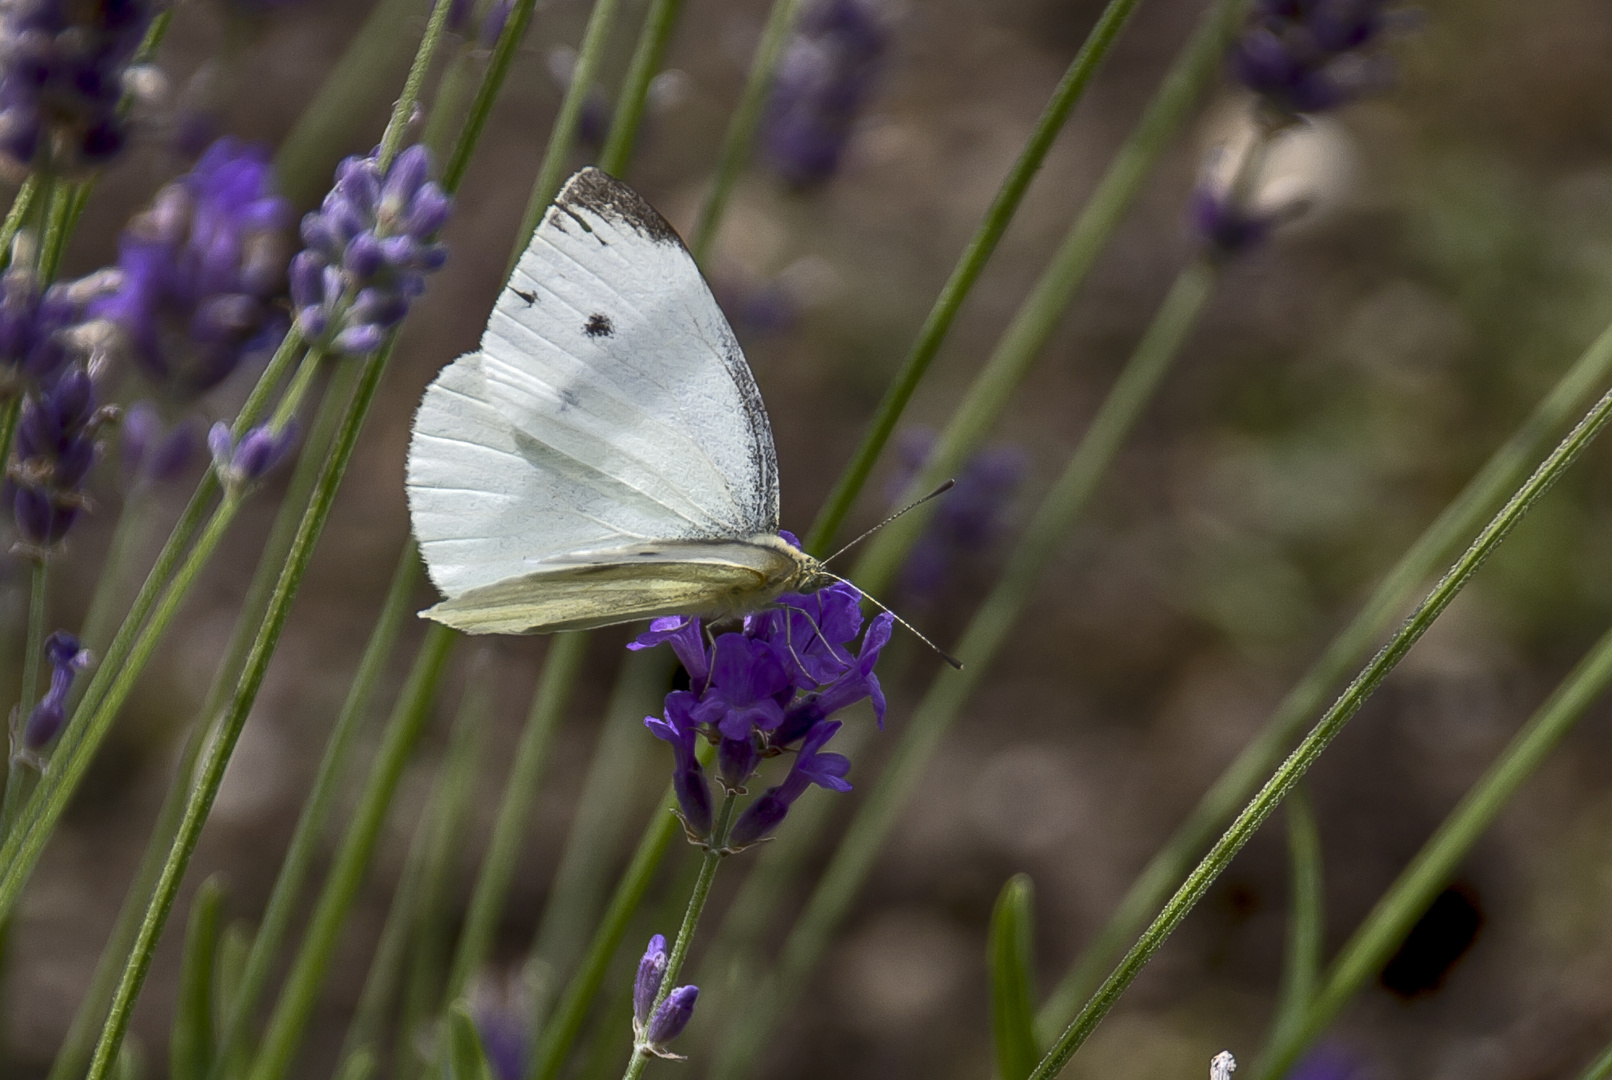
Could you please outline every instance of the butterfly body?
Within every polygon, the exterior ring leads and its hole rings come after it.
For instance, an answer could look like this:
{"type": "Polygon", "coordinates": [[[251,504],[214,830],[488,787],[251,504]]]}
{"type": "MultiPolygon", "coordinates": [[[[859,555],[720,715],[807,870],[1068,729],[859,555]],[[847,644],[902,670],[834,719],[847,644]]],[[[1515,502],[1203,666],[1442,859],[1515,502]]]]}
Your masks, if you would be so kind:
{"type": "Polygon", "coordinates": [[[468,633],[532,633],[595,627],[671,614],[733,615],[759,609],[786,591],[811,591],[830,581],[819,563],[778,537],[778,471],[770,425],[755,382],[734,336],[689,253],[668,224],[631,189],[596,169],[585,169],[566,183],[499,297],[478,350],[448,364],[427,390],[415,420],[408,461],[408,490],[414,530],[429,573],[446,599],[421,614],[468,633]]]}

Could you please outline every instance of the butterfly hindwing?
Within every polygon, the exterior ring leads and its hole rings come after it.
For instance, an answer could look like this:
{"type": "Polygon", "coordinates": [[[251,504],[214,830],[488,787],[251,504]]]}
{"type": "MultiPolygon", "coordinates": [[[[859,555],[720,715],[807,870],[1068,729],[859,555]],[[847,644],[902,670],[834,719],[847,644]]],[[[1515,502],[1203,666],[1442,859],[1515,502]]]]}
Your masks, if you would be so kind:
{"type": "Polygon", "coordinates": [[[628,187],[591,168],[573,177],[548,211],[495,307],[479,350],[451,363],[428,389],[415,421],[407,478],[415,532],[434,582],[450,597],[541,571],[547,561],[653,541],[735,539],[777,530],[777,468],[771,433],[758,391],[730,329],[692,259],[668,224],[628,187]]]}

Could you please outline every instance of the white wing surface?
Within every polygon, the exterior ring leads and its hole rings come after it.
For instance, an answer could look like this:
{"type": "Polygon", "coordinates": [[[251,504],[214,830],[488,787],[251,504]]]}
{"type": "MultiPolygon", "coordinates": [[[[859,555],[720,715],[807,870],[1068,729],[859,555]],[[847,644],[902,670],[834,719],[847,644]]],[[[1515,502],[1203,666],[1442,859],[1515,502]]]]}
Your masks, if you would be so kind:
{"type": "Polygon", "coordinates": [[[725,540],[776,532],[778,513],[777,465],[771,430],[756,386],[736,340],[689,253],[668,224],[631,189],[591,167],[572,177],[549,210],[495,306],[478,351],[452,362],[428,388],[416,417],[408,462],[408,491],[414,529],[433,582],[449,597],[540,570],[546,561],[662,540],[725,540]]]}

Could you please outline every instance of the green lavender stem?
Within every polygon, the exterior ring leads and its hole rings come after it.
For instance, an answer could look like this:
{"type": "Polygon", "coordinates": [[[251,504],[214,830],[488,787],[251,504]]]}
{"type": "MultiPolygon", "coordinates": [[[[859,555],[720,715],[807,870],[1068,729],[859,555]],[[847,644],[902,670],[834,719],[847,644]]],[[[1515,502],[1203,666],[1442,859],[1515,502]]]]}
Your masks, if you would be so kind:
{"type": "Polygon", "coordinates": [[[567,704],[587,647],[587,635],[574,632],[555,635],[515,753],[484,859],[476,881],[448,980],[446,998],[451,1001],[463,994],[475,969],[484,961],[501,914],[537,796],[552,737],[567,704]]]}
{"type": "Polygon", "coordinates": [[[435,622],[427,630],[408,679],[395,706],[353,818],[347,828],[328,877],[248,1075],[251,1080],[278,1080],[286,1074],[325,978],[337,938],[361,884],[398,783],[430,715],[430,703],[456,634],[435,622]]]}
{"type": "Polygon", "coordinates": [[[806,538],[805,549],[820,556],[825,554],[857,498],[911,398],[941,346],[966,299],[1017,212],[1024,195],[1069,116],[1137,6],[1138,0],[1110,0],[1046,104],[1030,137],[1004,179],[983,219],[934,303],[915,342],[882,399],[867,432],[817,516],[806,538]]]}
{"type": "MultiPolygon", "coordinates": [[[[987,435],[1059,323],[1066,308],[1158,160],[1183,125],[1208,82],[1219,72],[1227,43],[1241,17],[1247,0],[1218,0],[1201,18],[1199,28],[1183,49],[1134,130],[1119,151],[1047,267],[1018,311],[938,440],[924,468],[908,488],[907,501],[918,498],[955,473],[987,435]]],[[[928,519],[928,508],[919,508],[882,529],[871,540],[850,577],[866,592],[878,595],[888,583],[928,519]]]]}
{"type": "Polygon", "coordinates": [[[1612,681],[1612,632],[1606,633],[1538,709],[1390,887],[1337,955],[1309,1006],[1280,1036],[1253,1072],[1255,1080],[1283,1076],[1309,1044],[1329,1024],[1366,981],[1378,973],[1424,911],[1453,876],[1459,864],[1505,806],[1612,681]]]}
{"type": "Polygon", "coordinates": [[[1394,618],[1407,607],[1415,589],[1452,556],[1462,539],[1475,531],[1505,494],[1517,485],[1542,446],[1612,373],[1612,329],[1610,325],[1580,356],[1524,422],[1400,558],[1349,625],[1335,637],[1309,671],[1279,705],[1265,727],[1222,774],[1160,851],[1154,855],[1102,928],[1075,961],[1037,1015],[1037,1035],[1043,1045],[1049,1045],[1099,983],[1107,970],[1189,871],[1196,857],[1249,797],[1324,703],[1326,695],[1359,663],[1394,618]]]}
{"type": "Polygon", "coordinates": [[[1608,1077],[1612,1077],[1612,1044],[1609,1044],[1581,1076],[1580,1080],[1608,1080],[1608,1077]]]}
{"type": "Polygon", "coordinates": [[[376,157],[379,169],[384,174],[402,147],[429,72],[445,31],[452,0],[435,0],[431,14],[389,121],[382,135],[376,157]]]}
{"type": "Polygon", "coordinates": [[[508,268],[512,269],[529,242],[541,217],[559,190],[569,152],[573,144],[585,101],[600,72],[605,49],[617,15],[620,0],[594,0],[570,82],[550,133],[550,137],[524,212],[508,268]]]}
{"type": "MultiPolygon", "coordinates": [[[[726,856],[725,848],[738,794],[729,790],[720,809],[700,866],[683,919],[668,959],[664,975],[649,1012],[651,1017],[666,1000],[676,985],[676,981],[687,955],[710,892],[717,870],[726,856]]],[[[636,1047],[623,1076],[623,1080],[638,1080],[652,1054],[647,1047],[636,1047]]]]}
{"type": "Polygon", "coordinates": [[[1034,594],[1042,570],[1061,547],[1070,528],[1165,374],[1208,296],[1216,275],[1210,263],[1199,261],[1183,271],[1074,452],[1062,475],[1043,501],[994,588],[970,622],[958,650],[967,665],[963,670],[943,669],[919,704],[876,784],[857,813],[784,944],[774,974],[752,998],[739,1029],[726,1041],[712,1076],[730,1080],[747,1075],[780,1016],[790,1007],[846,914],[898,815],[940,742],[1034,594]]]}
{"type": "Polygon", "coordinates": [[[405,544],[369,639],[328,740],[311,789],[306,798],[246,960],[231,1010],[223,1019],[218,1055],[209,1076],[221,1080],[227,1063],[234,1061],[246,1042],[256,1008],[284,944],[319,847],[319,841],[344,778],[352,750],[411,605],[410,600],[419,578],[418,554],[412,541],[405,544]]]}
{"type": "Polygon", "coordinates": [[[1504,505],[1390,640],[1350,684],[1290,756],[1267,781],[1202,860],[1054,1044],[1030,1080],[1048,1080],[1057,1075],[1162,944],[1283,797],[1461,589],[1505,536],[1595,437],[1612,414],[1611,391],[1602,397],[1504,505]]]}
{"type": "Polygon", "coordinates": [[[700,210],[690,247],[695,260],[703,264],[709,256],[734,186],[750,158],[755,138],[785,44],[799,17],[802,0],[774,0],[738,104],[726,130],[715,177],[700,210]]]}
{"type": "Polygon", "coordinates": [[[30,173],[18,190],[4,220],[0,225],[0,269],[9,266],[12,244],[41,188],[41,180],[37,174],[30,173]]]}
{"type": "Polygon", "coordinates": [[[1295,1025],[1301,1023],[1314,996],[1321,966],[1324,925],[1324,878],[1319,830],[1311,804],[1303,786],[1299,784],[1289,795],[1286,802],[1290,872],[1289,920],[1282,983],[1270,1037],[1272,1045],[1278,1044],[1295,1025]]]}
{"type": "Polygon", "coordinates": [[[536,6],[536,0],[520,0],[513,7],[493,50],[492,55],[453,150],[443,170],[443,186],[450,191],[457,190],[462,181],[476,146],[488,120],[500,89],[513,61],[515,54],[536,6]]]}
{"type": "Polygon", "coordinates": [[[671,36],[681,11],[682,0],[652,0],[634,50],[599,161],[599,169],[621,178],[627,168],[644,115],[650,82],[660,69],[671,36]]]}
{"type": "Polygon", "coordinates": [[[46,591],[48,568],[44,557],[31,560],[29,614],[20,684],[20,697],[14,716],[14,735],[19,744],[10,748],[4,799],[0,806],[0,837],[8,837],[16,822],[32,770],[26,761],[20,741],[26,728],[29,713],[37,698],[46,619],[46,591]]]}

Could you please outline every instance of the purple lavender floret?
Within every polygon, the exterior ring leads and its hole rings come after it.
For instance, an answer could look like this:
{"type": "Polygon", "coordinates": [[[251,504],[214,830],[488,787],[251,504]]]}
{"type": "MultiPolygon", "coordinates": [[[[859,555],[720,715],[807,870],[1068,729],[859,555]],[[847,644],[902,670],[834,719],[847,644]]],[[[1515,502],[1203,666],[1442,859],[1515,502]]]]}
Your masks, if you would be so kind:
{"type": "Polygon", "coordinates": [[[769,609],[745,618],[742,631],[724,633],[707,643],[701,619],[689,617],[658,619],[629,648],[670,644],[690,674],[690,688],[667,695],[663,717],[646,717],[646,726],[674,749],[674,784],[680,811],[691,836],[701,843],[723,843],[732,850],[766,838],[784,818],[790,806],[811,784],[845,792],[848,760],[823,748],[841,725],[830,716],[867,698],[882,725],[886,701],[874,670],[894,620],[885,612],[864,625],[859,593],[849,584],[837,583],[811,594],[783,594],[769,609]],[[728,838],[713,837],[713,802],[710,784],[695,752],[701,738],[717,746],[717,776],[726,791],[741,794],[763,760],[793,750],[797,757],[783,782],[767,790],[741,813],[728,838]]]}
{"type": "Polygon", "coordinates": [[[62,542],[88,503],[81,489],[89,470],[99,455],[99,431],[116,413],[115,408],[97,408],[94,383],[82,366],[70,366],[50,387],[31,392],[24,398],[16,436],[14,459],[8,473],[14,516],[23,544],[41,553],[62,542]]]}
{"type": "Polygon", "coordinates": [[[0,170],[17,179],[31,170],[67,176],[104,165],[120,152],[128,140],[128,120],[118,114],[125,74],[160,5],[138,0],[10,0],[0,7],[0,170]]]}
{"type": "Polygon", "coordinates": [[[638,968],[634,985],[634,1018],[635,1028],[642,1031],[648,1023],[655,999],[663,982],[668,962],[667,944],[663,935],[655,934],[650,940],[638,968]]]}
{"type": "Polygon", "coordinates": [[[681,1033],[691,1019],[699,991],[695,985],[685,985],[674,989],[654,1012],[647,1025],[644,1037],[645,1046],[650,1052],[663,1057],[675,1057],[665,1047],[681,1033]]]}
{"type": "Polygon", "coordinates": [[[813,0],[787,45],[774,82],[763,129],[763,146],[768,163],[789,183],[805,188],[823,183],[836,173],[856,122],[875,86],[891,38],[877,0],[813,0]]]}
{"type": "Polygon", "coordinates": [[[88,666],[90,659],[89,651],[82,649],[76,636],[64,631],[56,631],[48,637],[43,646],[44,659],[52,669],[50,688],[31,711],[23,732],[23,747],[36,753],[47,747],[58,735],[65,721],[67,700],[77,673],[88,666]]]}
{"type": "Polygon", "coordinates": [[[1231,50],[1230,65],[1233,76],[1284,115],[1311,114],[1339,107],[1382,81],[1380,65],[1366,51],[1376,44],[1389,23],[1384,0],[1256,0],[1248,25],[1231,50]]]}
{"type": "Polygon", "coordinates": [[[435,239],[453,209],[450,197],[429,177],[430,159],[424,146],[411,146],[400,153],[384,176],[375,156],[347,158],[338,168],[336,184],[319,211],[306,215],[301,225],[305,249],[292,260],[290,272],[292,302],[299,328],[305,339],[349,356],[366,356],[378,350],[425,287],[426,276],[446,263],[447,247],[435,239]]]}
{"type": "Polygon", "coordinates": [[[278,429],[269,424],[252,427],[237,441],[233,440],[230,425],[220,421],[211,428],[208,435],[209,451],[222,483],[228,488],[237,488],[257,482],[286,456],[296,439],[295,425],[290,424],[278,429]]]}
{"type": "Polygon", "coordinates": [[[272,166],[266,149],[228,137],[215,141],[190,172],[162,188],[148,210],[133,219],[120,238],[119,263],[123,282],[115,294],[95,305],[94,313],[117,324],[139,368],[174,401],[189,402],[217,386],[248,359],[269,353],[285,330],[284,320],[275,315],[274,304],[284,289],[288,257],[284,235],[291,221],[291,204],[274,192],[272,166]]]}

